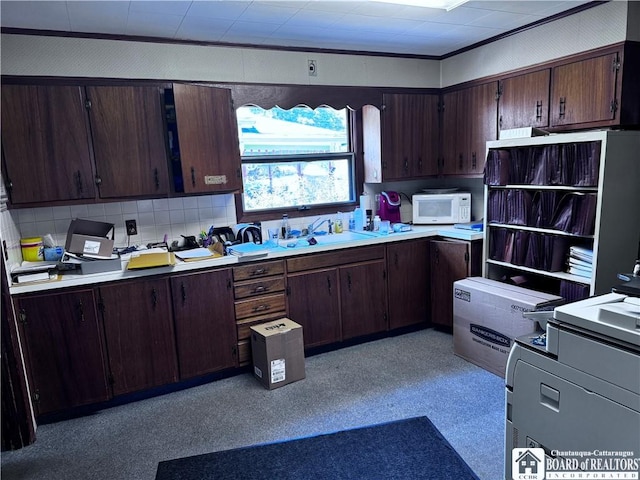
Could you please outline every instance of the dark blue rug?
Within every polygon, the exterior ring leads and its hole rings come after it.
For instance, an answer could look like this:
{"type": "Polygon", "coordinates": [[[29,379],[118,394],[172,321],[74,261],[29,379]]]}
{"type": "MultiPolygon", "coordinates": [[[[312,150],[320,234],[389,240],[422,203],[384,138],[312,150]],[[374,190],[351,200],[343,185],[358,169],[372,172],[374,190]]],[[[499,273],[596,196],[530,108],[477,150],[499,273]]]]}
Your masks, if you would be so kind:
{"type": "Polygon", "coordinates": [[[277,443],[272,443],[159,462],[156,480],[338,480],[344,479],[363,480],[420,480],[424,479],[441,480],[479,480],[476,475],[430,421],[427,417],[418,417],[388,423],[277,443]]]}

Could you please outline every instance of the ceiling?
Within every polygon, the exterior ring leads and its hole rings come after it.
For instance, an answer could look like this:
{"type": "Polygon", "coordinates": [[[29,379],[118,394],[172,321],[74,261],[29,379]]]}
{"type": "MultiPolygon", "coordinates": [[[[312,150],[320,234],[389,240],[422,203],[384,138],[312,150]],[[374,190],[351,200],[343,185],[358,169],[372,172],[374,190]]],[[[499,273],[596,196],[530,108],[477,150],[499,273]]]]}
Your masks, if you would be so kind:
{"type": "Polygon", "coordinates": [[[273,1],[269,0],[248,1],[202,0],[161,1],[149,0],[123,1],[24,1],[2,0],[0,4],[1,27],[83,33],[154,37],[166,39],[309,49],[316,49],[440,57],[485,40],[591,2],[587,0],[536,0],[496,1],[472,0],[448,12],[440,9],[399,5],[374,1],[322,0],[273,1]]]}

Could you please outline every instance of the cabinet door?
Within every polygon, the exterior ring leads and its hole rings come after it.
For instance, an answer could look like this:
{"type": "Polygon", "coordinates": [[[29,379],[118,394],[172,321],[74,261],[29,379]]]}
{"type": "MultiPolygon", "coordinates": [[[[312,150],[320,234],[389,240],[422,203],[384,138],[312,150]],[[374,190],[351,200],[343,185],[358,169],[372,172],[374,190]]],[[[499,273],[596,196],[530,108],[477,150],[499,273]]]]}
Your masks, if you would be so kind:
{"type": "Polygon", "coordinates": [[[113,392],[115,396],[175,382],[178,378],[168,279],[150,279],[111,285],[100,288],[100,307],[103,313],[106,342],[110,368],[113,379],[113,392]]]}
{"type": "Polygon", "coordinates": [[[341,302],[342,334],[344,340],[355,337],[385,331],[388,327],[387,312],[385,268],[384,261],[376,261],[349,266],[339,267],[341,302]]]}
{"type": "Polygon", "coordinates": [[[411,146],[412,138],[411,131],[413,118],[409,99],[410,95],[394,94],[384,94],[383,99],[384,104],[382,112],[382,151],[383,179],[384,181],[410,178],[411,146]]]}
{"type": "Polygon", "coordinates": [[[99,192],[102,198],[111,198],[165,194],[169,193],[167,149],[165,141],[161,91],[157,87],[121,86],[95,86],[87,88],[87,96],[91,103],[90,114],[99,192]]]}
{"type": "Polygon", "coordinates": [[[557,126],[575,124],[586,124],[594,122],[615,120],[616,116],[616,85],[618,70],[618,53],[613,53],[555,67],[552,72],[551,121],[552,126],[557,126]]]}
{"type": "Polygon", "coordinates": [[[412,164],[411,177],[415,177],[434,176],[438,174],[438,148],[439,130],[438,95],[411,95],[413,106],[412,134],[412,150],[414,160],[412,164]]]}
{"type": "Polygon", "coordinates": [[[181,379],[185,379],[235,366],[237,359],[236,344],[237,344],[231,269],[185,275],[171,278],[171,282],[178,361],[181,379]]]}
{"type": "Polygon", "coordinates": [[[341,331],[338,274],[337,268],[328,269],[289,275],[288,280],[288,304],[289,318],[303,326],[303,334],[305,347],[313,347],[337,342],[341,340],[341,331]]]}
{"type": "Polygon", "coordinates": [[[242,186],[240,152],[236,116],[229,89],[181,84],[174,84],[173,89],[176,113],[176,118],[180,148],[180,157],[185,193],[202,193],[240,190],[242,186]]]}
{"type": "Polygon", "coordinates": [[[490,140],[497,140],[497,103],[496,99],[497,91],[497,82],[492,82],[481,85],[471,88],[468,94],[469,95],[470,113],[467,113],[468,121],[467,125],[471,133],[466,157],[467,164],[463,173],[473,175],[478,175],[483,173],[486,153],[486,142],[490,140]]]}
{"type": "Polygon", "coordinates": [[[434,240],[431,244],[431,298],[432,310],[431,319],[432,323],[449,327],[453,326],[453,282],[469,276],[469,263],[470,255],[468,242],[442,241],[434,240]]]}
{"type": "Polygon", "coordinates": [[[5,168],[3,174],[13,204],[22,204],[36,202],[58,201],[95,198],[95,191],[90,152],[87,118],[82,88],[69,86],[32,86],[2,85],[2,147],[4,152],[5,168]]]}
{"type": "Polygon", "coordinates": [[[105,366],[103,339],[97,316],[93,290],[83,290],[71,293],[46,295],[24,298],[17,301],[22,336],[24,343],[26,364],[29,371],[32,397],[37,414],[59,411],[73,407],[108,400],[110,395],[105,366]]]}
{"type": "Polygon", "coordinates": [[[427,322],[428,317],[429,295],[429,240],[403,241],[396,244],[389,244],[387,249],[388,293],[389,317],[389,328],[393,329],[427,322]]]}
{"type": "Polygon", "coordinates": [[[549,121],[550,68],[539,71],[507,78],[500,82],[499,119],[499,128],[503,130],[527,127],[536,127],[541,128],[548,127],[549,121]]]}
{"type": "Polygon", "coordinates": [[[459,172],[458,168],[463,163],[458,161],[459,157],[462,153],[461,146],[463,139],[459,137],[458,118],[458,92],[450,92],[442,95],[442,161],[440,173],[444,175],[451,175],[459,172]]]}

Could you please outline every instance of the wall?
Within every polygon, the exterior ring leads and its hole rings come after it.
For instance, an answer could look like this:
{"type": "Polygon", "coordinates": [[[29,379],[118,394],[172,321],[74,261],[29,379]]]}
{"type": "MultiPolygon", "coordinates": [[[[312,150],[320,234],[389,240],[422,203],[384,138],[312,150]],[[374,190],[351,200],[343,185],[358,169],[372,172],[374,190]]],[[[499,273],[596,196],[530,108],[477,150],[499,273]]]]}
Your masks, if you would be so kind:
{"type": "MultiPolygon", "coordinates": [[[[489,76],[549,61],[558,58],[624,41],[627,37],[627,17],[633,15],[637,20],[640,16],[640,2],[612,1],[575,14],[513,35],[444,60],[441,63],[441,86],[445,87],[482,77],[489,76]]],[[[630,36],[640,37],[639,24],[630,22],[630,36]]]]}

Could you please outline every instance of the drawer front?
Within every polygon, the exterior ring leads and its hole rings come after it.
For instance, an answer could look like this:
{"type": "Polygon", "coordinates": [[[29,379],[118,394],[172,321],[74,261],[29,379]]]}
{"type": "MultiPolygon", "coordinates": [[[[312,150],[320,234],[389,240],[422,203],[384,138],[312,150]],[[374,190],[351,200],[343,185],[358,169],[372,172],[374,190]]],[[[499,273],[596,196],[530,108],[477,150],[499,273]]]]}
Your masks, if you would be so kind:
{"type": "Polygon", "coordinates": [[[268,278],[257,281],[250,281],[238,283],[234,286],[234,294],[236,299],[240,299],[279,292],[285,291],[285,282],[284,277],[277,277],[275,278],[268,278]]]}
{"type": "Polygon", "coordinates": [[[245,300],[235,302],[235,312],[237,320],[247,318],[274,314],[280,312],[285,312],[285,296],[284,292],[279,294],[262,296],[245,300]]]}
{"type": "Polygon", "coordinates": [[[279,313],[264,315],[257,317],[252,317],[240,320],[236,322],[237,326],[237,337],[238,341],[242,340],[246,340],[250,339],[251,335],[251,327],[259,324],[277,320],[283,318],[283,312],[279,312],[279,313]]]}
{"type": "Polygon", "coordinates": [[[240,266],[233,267],[233,275],[234,281],[246,280],[278,275],[282,275],[284,272],[284,261],[280,260],[267,262],[261,262],[240,266]]]}
{"type": "Polygon", "coordinates": [[[342,250],[338,250],[333,252],[308,255],[287,259],[287,269],[289,273],[314,269],[324,268],[385,258],[385,246],[376,246],[360,247],[342,250]]]}
{"type": "Polygon", "coordinates": [[[248,365],[251,361],[252,357],[251,356],[251,345],[250,340],[247,340],[238,342],[238,357],[239,365],[242,366],[248,365]]]}

